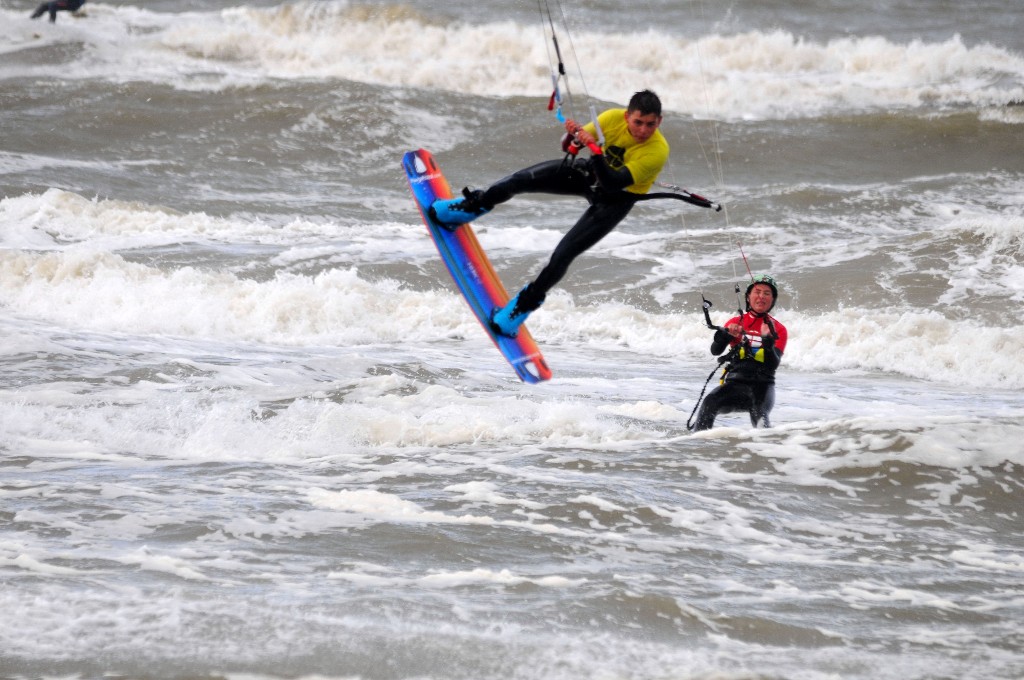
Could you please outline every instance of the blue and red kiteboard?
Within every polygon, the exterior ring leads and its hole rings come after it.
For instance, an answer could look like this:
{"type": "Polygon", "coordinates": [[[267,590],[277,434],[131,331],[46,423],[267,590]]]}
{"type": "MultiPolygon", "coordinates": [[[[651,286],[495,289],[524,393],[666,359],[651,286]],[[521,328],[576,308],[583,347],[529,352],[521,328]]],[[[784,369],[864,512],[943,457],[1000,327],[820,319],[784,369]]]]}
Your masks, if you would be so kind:
{"type": "Polygon", "coordinates": [[[516,337],[512,338],[493,332],[488,323],[492,310],[508,303],[509,296],[479,243],[470,225],[463,224],[451,231],[430,218],[428,208],[435,200],[452,198],[451,188],[429,151],[420,149],[404,154],[403,163],[412,192],[428,230],[441,256],[460,291],[484,329],[523,382],[536,383],[550,379],[552,375],[536,343],[525,326],[521,326],[516,337]]]}

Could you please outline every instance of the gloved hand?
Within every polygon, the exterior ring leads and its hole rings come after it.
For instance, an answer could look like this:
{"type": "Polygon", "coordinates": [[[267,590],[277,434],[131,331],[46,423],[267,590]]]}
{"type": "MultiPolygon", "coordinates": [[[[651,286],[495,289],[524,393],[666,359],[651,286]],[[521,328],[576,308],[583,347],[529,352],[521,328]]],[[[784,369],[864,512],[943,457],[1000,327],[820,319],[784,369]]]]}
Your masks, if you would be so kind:
{"type": "Polygon", "coordinates": [[[582,145],[578,142],[576,140],[572,134],[566,133],[561,140],[561,144],[563,152],[576,156],[582,147],[582,145]]]}

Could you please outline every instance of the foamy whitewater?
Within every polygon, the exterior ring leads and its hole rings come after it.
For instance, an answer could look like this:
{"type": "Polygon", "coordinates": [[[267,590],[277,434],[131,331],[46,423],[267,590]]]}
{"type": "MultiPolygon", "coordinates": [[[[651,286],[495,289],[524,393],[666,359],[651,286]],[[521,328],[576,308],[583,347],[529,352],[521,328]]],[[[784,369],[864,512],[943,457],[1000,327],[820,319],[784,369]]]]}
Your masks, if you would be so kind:
{"type": "MultiPolygon", "coordinates": [[[[36,0],[7,0],[0,14],[0,678],[676,679],[1018,679],[1024,676],[1024,361],[1024,45],[1016,3],[758,2],[565,3],[554,8],[578,119],[650,86],[662,96],[672,160],[661,179],[723,202],[721,214],[674,202],[641,203],[619,228],[582,257],[529,323],[555,376],[538,387],[520,383],[458,297],[411,199],[399,159],[409,148],[431,149],[454,187],[483,186],[522,166],[558,156],[559,125],[547,108],[552,52],[538,3],[185,1],[85,5],[82,15],[29,20],[36,0]],[[734,314],[749,276],[770,271],[782,286],[775,314],[790,329],[770,430],[753,430],[745,414],[721,415],[714,429],[691,435],[685,425],[715,364],[700,304],[706,295],[716,324],[734,314]]],[[[533,277],[584,206],[578,199],[522,195],[473,225],[509,290],[533,277]]]]}

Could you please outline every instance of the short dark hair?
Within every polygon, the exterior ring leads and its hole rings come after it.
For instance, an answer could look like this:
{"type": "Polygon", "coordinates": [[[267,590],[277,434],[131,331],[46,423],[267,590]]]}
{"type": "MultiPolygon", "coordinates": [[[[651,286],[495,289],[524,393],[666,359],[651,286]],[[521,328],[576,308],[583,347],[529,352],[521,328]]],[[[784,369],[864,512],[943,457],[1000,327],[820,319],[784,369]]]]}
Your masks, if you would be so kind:
{"type": "Polygon", "coordinates": [[[643,115],[654,114],[658,116],[662,116],[662,106],[661,101],[657,94],[650,90],[645,89],[634,94],[631,98],[628,105],[627,112],[639,111],[643,115]]]}

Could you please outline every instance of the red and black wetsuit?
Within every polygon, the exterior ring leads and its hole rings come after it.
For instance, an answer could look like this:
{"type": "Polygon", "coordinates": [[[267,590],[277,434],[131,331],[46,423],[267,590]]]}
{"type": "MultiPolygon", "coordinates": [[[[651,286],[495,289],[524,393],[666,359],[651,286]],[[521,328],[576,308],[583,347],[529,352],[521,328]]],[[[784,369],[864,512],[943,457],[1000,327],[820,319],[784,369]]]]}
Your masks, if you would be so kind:
{"type": "Polygon", "coordinates": [[[740,322],[745,332],[741,340],[723,330],[716,331],[711,347],[712,354],[719,355],[729,346],[731,354],[726,362],[720,385],[710,392],[703,401],[693,430],[703,430],[713,427],[716,416],[720,413],[748,411],[753,427],[770,427],[769,416],[775,401],[775,372],[780,363],[788,338],[787,328],[771,315],[756,315],[749,311],[739,317],[731,318],[724,327],[740,322]],[[768,332],[762,337],[762,326],[769,322],[774,332],[768,332]]]}

